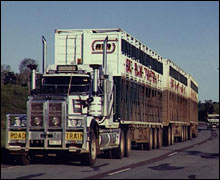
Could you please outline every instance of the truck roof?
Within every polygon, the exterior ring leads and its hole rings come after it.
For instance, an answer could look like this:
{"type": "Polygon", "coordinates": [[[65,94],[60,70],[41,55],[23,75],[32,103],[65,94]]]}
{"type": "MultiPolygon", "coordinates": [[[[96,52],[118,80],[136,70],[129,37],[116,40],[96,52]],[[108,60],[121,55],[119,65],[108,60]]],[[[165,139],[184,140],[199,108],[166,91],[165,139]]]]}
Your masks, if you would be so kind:
{"type": "Polygon", "coordinates": [[[44,77],[53,77],[60,76],[58,77],[65,76],[73,76],[80,77],[78,76],[82,77],[86,77],[90,76],[87,74],[73,73],[54,73],[52,74],[44,74],[44,77]]]}
{"type": "Polygon", "coordinates": [[[208,114],[208,117],[212,117],[219,116],[219,114],[208,114]]]}

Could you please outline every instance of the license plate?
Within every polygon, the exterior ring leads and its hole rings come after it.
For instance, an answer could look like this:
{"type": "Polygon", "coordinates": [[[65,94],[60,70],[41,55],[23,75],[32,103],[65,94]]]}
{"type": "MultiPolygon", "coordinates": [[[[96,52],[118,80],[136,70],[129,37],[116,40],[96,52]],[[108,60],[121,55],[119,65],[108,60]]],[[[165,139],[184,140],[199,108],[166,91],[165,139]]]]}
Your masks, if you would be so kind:
{"type": "Polygon", "coordinates": [[[66,140],[82,140],[83,138],[83,133],[81,132],[66,132],[66,140]]]}
{"type": "Polygon", "coordinates": [[[62,145],[61,140],[49,140],[49,144],[52,145],[61,145],[61,143],[62,145]]]}
{"type": "Polygon", "coordinates": [[[22,132],[18,131],[20,132],[9,132],[9,139],[12,140],[25,140],[26,138],[26,132],[22,132]]]}

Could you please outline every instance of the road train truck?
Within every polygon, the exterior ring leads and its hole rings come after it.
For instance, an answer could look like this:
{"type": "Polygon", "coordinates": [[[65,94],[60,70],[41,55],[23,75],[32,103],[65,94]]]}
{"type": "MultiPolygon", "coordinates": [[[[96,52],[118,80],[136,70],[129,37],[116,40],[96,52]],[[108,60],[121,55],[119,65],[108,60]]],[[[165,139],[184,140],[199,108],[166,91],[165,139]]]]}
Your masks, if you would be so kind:
{"type": "MultiPolygon", "coordinates": [[[[27,104],[27,114],[8,114],[6,126],[6,148],[11,155],[16,155],[24,163],[28,163],[31,159],[40,155],[46,156],[54,154],[58,157],[78,157],[83,164],[88,165],[94,165],[98,154],[103,153],[110,158],[119,158],[128,157],[131,151],[131,147],[151,150],[149,149],[159,148],[163,145],[168,145],[172,144],[174,138],[179,136],[182,141],[190,138],[192,133],[192,125],[190,124],[188,96],[189,85],[187,75],[184,76],[183,81],[169,73],[170,67],[162,57],[142,43],[121,29],[57,29],[55,32],[55,63],[51,65],[46,66],[46,39],[42,36],[43,48],[43,54],[42,73],[40,77],[36,70],[36,65],[30,65],[31,73],[31,89],[27,104]],[[179,95],[181,103],[177,104],[171,103],[176,109],[171,112],[168,99],[170,82],[172,78],[179,82],[184,84],[182,92],[184,91],[184,96],[179,95]],[[180,111],[181,116],[177,115],[180,111]]],[[[176,99],[178,92],[175,91],[176,95],[176,99]]]]}

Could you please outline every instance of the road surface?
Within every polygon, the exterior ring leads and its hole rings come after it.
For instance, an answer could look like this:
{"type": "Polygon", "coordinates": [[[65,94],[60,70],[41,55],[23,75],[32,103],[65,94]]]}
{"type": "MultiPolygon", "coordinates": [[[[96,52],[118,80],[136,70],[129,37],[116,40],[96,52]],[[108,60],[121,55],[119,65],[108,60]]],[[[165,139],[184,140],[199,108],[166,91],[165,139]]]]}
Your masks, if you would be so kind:
{"type": "Polygon", "coordinates": [[[205,126],[199,128],[199,134],[197,138],[180,143],[176,143],[172,146],[162,147],[160,149],[148,151],[132,150],[131,154],[128,158],[124,158],[120,160],[116,159],[110,159],[100,156],[93,167],[81,166],[80,162],[56,162],[56,158],[51,157],[50,161],[46,161],[42,160],[26,166],[1,164],[1,179],[120,179],[194,179],[219,179],[219,129],[207,130],[205,126]]]}

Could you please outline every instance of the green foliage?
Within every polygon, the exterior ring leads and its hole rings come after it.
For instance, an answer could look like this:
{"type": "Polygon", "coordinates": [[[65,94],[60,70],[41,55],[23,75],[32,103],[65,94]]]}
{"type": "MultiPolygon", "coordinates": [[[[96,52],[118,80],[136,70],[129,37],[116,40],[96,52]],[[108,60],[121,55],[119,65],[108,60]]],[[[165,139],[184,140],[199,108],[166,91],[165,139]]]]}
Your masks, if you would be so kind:
{"type": "Polygon", "coordinates": [[[206,121],[207,119],[207,114],[219,114],[219,102],[212,102],[212,100],[205,100],[205,103],[203,103],[199,102],[198,106],[199,110],[199,121],[206,121]]]}
{"type": "Polygon", "coordinates": [[[2,85],[1,88],[1,147],[2,145],[3,147],[5,135],[4,137],[5,128],[6,114],[13,113],[13,114],[18,113],[26,113],[26,105],[28,97],[28,89],[29,88],[16,85],[2,85]]]}
{"type": "MultiPolygon", "coordinates": [[[[37,65],[38,67],[38,62],[37,64],[36,60],[30,58],[26,58],[22,60],[19,66],[20,75],[21,74],[25,73],[30,72],[30,69],[26,66],[33,64],[37,65]]],[[[38,72],[38,69],[37,70],[38,72]]]]}
{"type": "Polygon", "coordinates": [[[213,103],[214,111],[215,113],[219,114],[219,103],[215,102],[213,103]]]}

